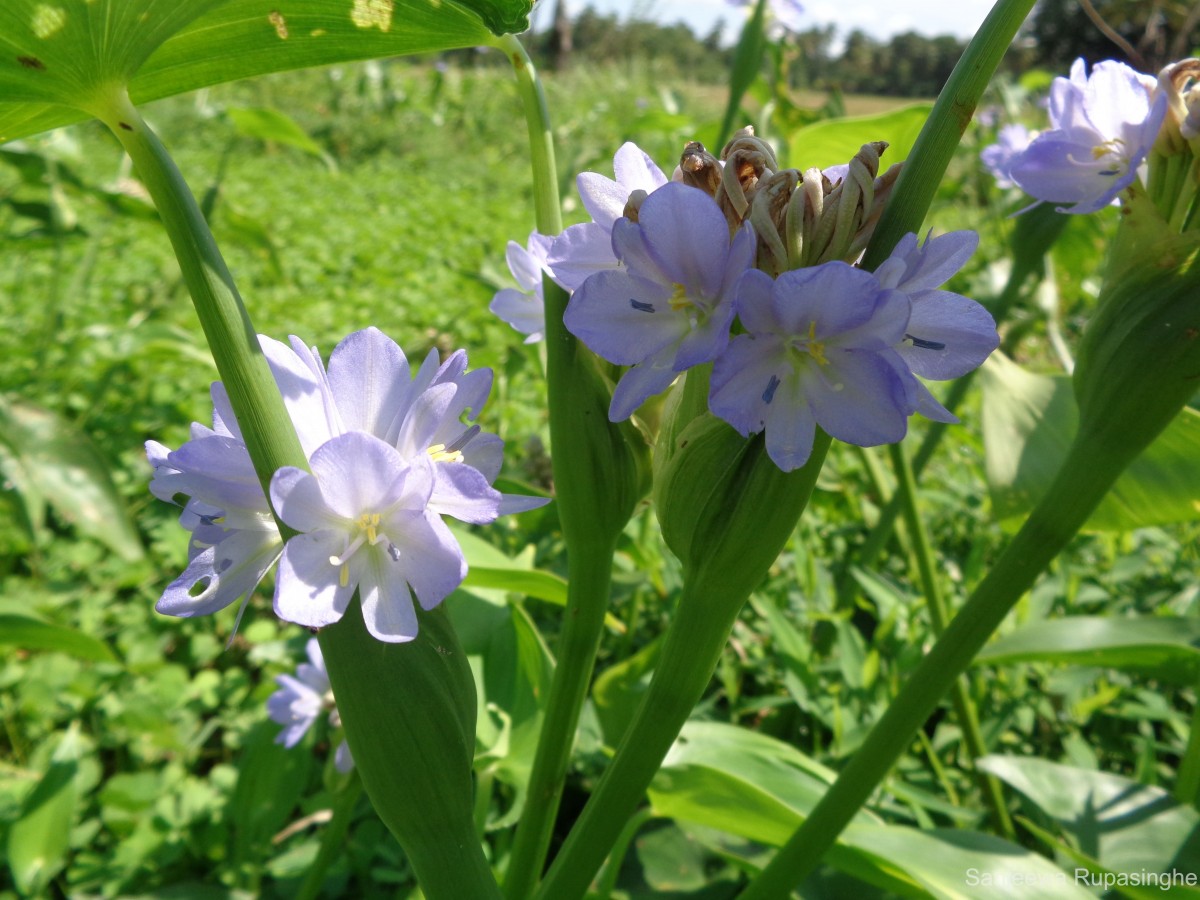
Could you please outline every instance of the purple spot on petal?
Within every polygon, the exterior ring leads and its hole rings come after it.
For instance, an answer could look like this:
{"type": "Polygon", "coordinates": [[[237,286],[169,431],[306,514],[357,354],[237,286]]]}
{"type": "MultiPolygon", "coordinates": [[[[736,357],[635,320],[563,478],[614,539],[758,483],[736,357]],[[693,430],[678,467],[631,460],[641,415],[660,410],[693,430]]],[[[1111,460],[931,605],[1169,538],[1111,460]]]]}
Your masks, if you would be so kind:
{"type": "Polygon", "coordinates": [[[780,383],[780,381],[777,376],[772,375],[768,384],[762,395],[762,399],[764,403],[769,404],[772,402],[775,393],[780,383]]]}
{"type": "Polygon", "coordinates": [[[645,302],[641,302],[631,298],[630,303],[631,307],[636,310],[649,313],[654,313],[655,311],[653,304],[645,302]]]}
{"type": "Polygon", "coordinates": [[[920,339],[907,333],[905,337],[911,342],[913,346],[922,349],[943,351],[946,347],[945,343],[920,339]]]}

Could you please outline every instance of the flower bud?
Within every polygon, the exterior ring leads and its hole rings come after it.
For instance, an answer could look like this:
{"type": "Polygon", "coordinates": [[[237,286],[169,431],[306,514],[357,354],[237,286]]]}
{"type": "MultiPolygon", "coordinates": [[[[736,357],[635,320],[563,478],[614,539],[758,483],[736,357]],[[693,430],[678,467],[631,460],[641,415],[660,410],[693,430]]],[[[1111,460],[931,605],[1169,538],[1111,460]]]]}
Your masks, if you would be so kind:
{"type": "Polygon", "coordinates": [[[680,160],[679,166],[683,183],[702,189],[711,196],[715,196],[720,186],[722,177],[722,166],[717,157],[707,151],[701,142],[694,141],[686,144],[680,160]]]}
{"type": "Polygon", "coordinates": [[[753,128],[747,127],[738,132],[722,150],[721,158],[725,163],[722,173],[721,185],[714,196],[729,222],[731,233],[737,230],[747,216],[752,201],[761,181],[767,179],[778,170],[778,163],[769,144],[753,135],[753,128]]]}
{"type": "Polygon", "coordinates": [[[659,445],[663,458],[656,461],[654,498],[665,542],[682,563],[686,582],[704,586],[704,594],[715,602],[741,602],[761,581],[785,544],[809,498],[830,440],[820,432],[808,464],[786,474],[768,457],[762,437],[743,438],[731,426],[706,411],[667,437],[665,427],[659,445]],[[664,439],[672,445],[664,449],[664,439]]]}
{"type": "Polygon", "coordinates": [[[1097,311],[1082,338],[1074,376],[1074,388],[1080,411],[1080,434],[1098,454],[1127,465],[1175,416],[1200,387],[1200,236],[1197,232],[1174,233],[1148,199],[1135,197],[1128,205],[1117,234],[1097,311]]]}

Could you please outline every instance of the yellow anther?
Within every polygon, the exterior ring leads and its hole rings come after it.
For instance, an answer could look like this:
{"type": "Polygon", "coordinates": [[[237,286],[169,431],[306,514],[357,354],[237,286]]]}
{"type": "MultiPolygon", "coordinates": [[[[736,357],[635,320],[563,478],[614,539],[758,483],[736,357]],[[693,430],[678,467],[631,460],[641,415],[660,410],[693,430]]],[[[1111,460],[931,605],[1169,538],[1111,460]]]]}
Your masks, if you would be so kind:
{"type": "Polygon", "coordinates": [[[344,588],[348,586],[349,576],[347,563],[343,563],[340,568],[339,581],[339,585],[344,588]]]}
{"type": "Polygon", "coordinates": [[[464,457],[460,450],[447,451],[445,443],[441,443],[430,446],[426,451],[434,462],[464,462],[464,457]]]}
{"type": "Polygon", "coordinates": [[[824,349],[824,343],[817,341],[815,336],[816,322],[812,320],[809,328],[807,341],[805,349],[819,365],[824,366],[828,364],[824,349]]]}
{"type": "Polygon", "coordinates": [[[669,300],[669,305],[672,310],[677,312],[685,309],[693,305],[691,300],[688,298],[686,288],[681,284],[675,282],[673,292],[669,300]]]}

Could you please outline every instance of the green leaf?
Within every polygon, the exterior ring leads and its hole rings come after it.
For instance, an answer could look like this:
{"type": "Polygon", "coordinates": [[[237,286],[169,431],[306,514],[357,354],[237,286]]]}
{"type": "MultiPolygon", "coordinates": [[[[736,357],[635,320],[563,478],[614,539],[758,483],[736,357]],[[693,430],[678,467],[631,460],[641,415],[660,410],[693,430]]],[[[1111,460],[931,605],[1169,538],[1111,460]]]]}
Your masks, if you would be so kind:
{"type": "Polygon", "coordinates": [[[1058,823],[1074,848],[1114,873],[1200,871],[1200,815],[1193,809],[1176,804],[1167,792],[1120,776],[1062,765],[1044,759],[997,756],[982,757],[977,763],[979,769],[995,775],[1025,796],[1027,800],[1058,823]]]}
{"type": "Polygon", "coordinates": [[[323,161],[332,171],[336,171],[336,163],[289,115],[271,108],[247,108],[231,107],[225,111],[240,136],[289,146],[323,161]]]}
{"type": "Polygon", "coordinates": [[[54,751],[49,769],[24,802],[19,817],[9,830],[7,846],[8,863],[17,889],[26,896],[41,895],[65,862],[77,800],[75,778],[79,763],[80,743],[77,729],[73,725],[54,751]]]}
{"type": "Polygon", "coordinates": [[[19,486],[27,485],[81,532],[103,543],[124,559],[132,562],[142,559],[144,554],[139,536],[109,475],[110,467],[85,436],[47,410],[0,396],[0,446],[0,468],[19,486]]]}
{"type": "MultiPolygon", "coordinates": [[[[835,774],[790,746],[770,737],[726,724],[690,721],[648,793],[655,812],[763,844],[781,846],[824,793],[835,774]]],[[[854,877],[901,894],[945,898],[1010,897],[1013,884],[1052,884],[1055,897],[1089,897],[1087,892],[1075,886],[1070,876],[1042,857],[993,836],[964,830],[936,829],[928,831],[886,825],[862,809],[827,858],[832,866],[854,877]]],[[[756,867],[761,864],[752,849],[721,841],[717,848],[756,867]]]]}
{"type": "MultiPolygon", "coordinates": [[[[988,483],[996,516],[1004,520],[1027,514],[1044,493],[1062,463],[1078,425],[1078,413],[1069,377],[1032,374],[997,352],[981,370],[984,395],[983,429],[988,483]]],[[[1200,414],[1186,408],[1128,468],[1084,525],[1087,530],[1129,530],[1150,525],[1195,520],[1200,508],[1200,414]]]]}
{"type": "Polygon", "coordinates": [[[246,861],[263,859],[271,846],[271,838],[286,824],[291,813],[307,789],[313,755],[302,747],[288,749],[275,742],[280,727],[272,721],[262,721],[247,734],[238,768],[238,780],[228,807],[231,825],[237,837],[235,843],[239,858],[246,861]]]}
{"type": "Polygon", "coordinates": [[[190,91],[201,87],[276,72],[370,58],[384,58],[495,43],[494,34],[514,33],[527,29],[532,0],[191,0],[185,3],[163,3],[156,0],[5,0],[0,14],[0,143],[80,120],[94,100],[97,85],[126,84],[135,104],[190,91]]]}
{"type": "Polygon", "coordinates": [[[789,144],[797,158],[791,161],[794,166],[805,168],[818,167],[823,169],[836,164],[846,163],[867,143],[880,140],[887,141],[889,146],[884,157],[884,167],[905,160],[933,107],[931,103],[918,103],[875,115],[827,120],[796,130],[789,138],[789,144]]]}
{"type": "Polygon", "coordinates": [[[63,652],[80,659],[109,662],[116,661],[116,657],[106,643],[96,638],[76,630],[52,624],[30,615],[4,611],[0,613],[0,644],[30,650],[42,650],[63,652]]]}
{"type": "Polygon", "coordinates": [[[1200,673],[1200,619],[1184,617],[1099,617],[1073,616],[1065,619],[1041,621],[1023,626],[988,645],[975,659],[975,665],[1001,665],[1025,662],[1059,663],[1141,671],[1149,675],[1188,685],[1193,684],[1200,673]]]}

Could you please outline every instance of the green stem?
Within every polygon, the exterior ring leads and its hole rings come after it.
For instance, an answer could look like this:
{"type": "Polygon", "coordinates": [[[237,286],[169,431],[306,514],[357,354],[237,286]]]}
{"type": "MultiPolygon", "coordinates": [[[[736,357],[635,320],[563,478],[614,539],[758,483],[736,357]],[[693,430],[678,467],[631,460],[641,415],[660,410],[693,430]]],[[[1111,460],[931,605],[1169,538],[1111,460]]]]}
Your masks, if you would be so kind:
{"type": "MultiPolygon", "coordinates": [[[[106,105],[93,111],[113,132],[131,158],[158,211],[170,239],[251,458],[267,498],[271,478],[277,469],[286,465],[307,469],[307,462],[240,295],[194,197],[169,154],[121,89],[110,96],[106,105]]],[[[291,532],[279,523],[284,536],[291,532]]]]}
{"type": "MultiPolygon", "coordinates": [[[[617,426],[609,425],[605,411],[609,396],[598,380],[589,354],[563,326],[568,296],[547,277],[544,281],[548,404],[556,498],[567,550],[569,587],[556,665],[530,779],[527,802],[515,836],[504,886],[507,897],[524,898],[531,894],[542,871],[552,835],[581,710],[590,683],[609,598],[612,562],[616,541],[635,504],[636,474],[617,426]]],[[[555,235],[562,230],[552,130],[541,82],[524,48],[514,36],[506,35],[497,42],[512,61],[525,114],[530,144],[537,227],[542,234],[555,235]]]]}
{"type": "Polygon", "coordinates": [[[685,583],[669,627],[652,681],[609,766],[605,772],[535,896],[539,900],[571,900],[583,897],[590,883],[636,809],[659,766],[708,685],[740,609],[740,603],[715,602],[703,596],[703,587],[685,583]],[[712,611],[720,607],[724,615],[720,621],[714,620],[712,611]]]}
{"type": "Polygon", "coordinates": [[[295,900],[317,900],[329,867],[340,852],[357,803],[363,792],[363,785],[356,771],[351,771],[345,783],[335,798],[332,817],[323,831],[317,856],[305,876],[304,880],[295,896],[295,900]]]}
{"type": "Polygon", "coordinates": [[[572,546],[568,556],[568,604],[557,646],[557,661],[531,773],[523,816],[518,827],[504,884],[505,895],[510,898],[525,898],[531,894],[541,874],[549,847],[574,744],[577,724],[590,681],[601,636],[609,595],[614,543],[572,546]]]}
{"type": "MultiPolygon", "coordinates": [[[[785,533],[760,506],[732,508],[723,524],[713,526],[722,534],[704,541],[705,554],[685,564],[684,584],[662,645],[655,674],[609,765],[538,890],[534,900],[576,900],[584,894],[637,807],[662,762],[710,682],[741,608],[767,570],[757,552],[746,552],[755,575],[735,571],[729,556],[735,555],[727,534],[743,537],[750,519],[763,523],[765,547],[762,559],[775,559],[807,503],[830,444],[829,436],[818,430],[810,460],[802,469],[784,476],[762,454],[756,457],[762,468],[743,469],[735,482],[751,497],[757,497],[766,479],[774,488],[783,519],[789,522],[785,533]]],[[[669,513],[659,498],[660,521],[666,522],[669,513]]],[[[700,528],[709,520],[703,509],[697,519],[700,528]]],[[[688,445],[693,449],[705,441],[701,436],[688,445]]]]}
{"type": "MultiPolygon", "coordinates": [[[[950,617],[936,572],[935,556],[924,521],[918,509],[915,479],[902,444],[892,444],[888,449],[898,480],[897,494],[902,502],[910,542],[917,561],[919,576],[936,638],[940,638],[947,628],[950,617]]],[[[953,682],[951,697],[963,736],[966,753],[997,825],[1005,837],[1015,842],[1017,835],[1006,805],[1001,783],[995,776],[975,770],[975,762],[988,751],[980,728],[977,709],[971,698],[968,676],[964,676],[953,682]]]]}
{"type": "Polygon", "coordinates": [[[906,682],[903,688],[868,734],[861,747],[806,820],[741,896],[742,900],[772,900],[786,895],[816,869],[821,859],[909,745],[911,739],[1019,599],[1048,564],[1081,527],[1130,459],[1116,461],[1109,455],[1098,457],[1089,446],[1090,436],[1079,433],[1053,484],[984,580],[906,682]]]}
{"type": "Polygon", "coordinates": [[[898,241],[908,232],[918,232],[948,165],[987,85],[1018,29],[1034,4],[1034,0],[998,0],[953,70],[909,155],[889,201],[864,256],[862,267],[871,272],[888,257],[898,241]]]}
{"type": "Polygon", "coordinates": [[[1189,806],[1196,806],[1200,797],[1200,690],[1198,690],[1190,726],[1188,742],[1177,771],[1174,797],[1178,803],[1189,806]]]}
{"type": "Polygon", "coordinates": [[[497,47],[507,54],[513,66],[527,126],[534,186],[536,228],[544,235],[555,235],[562,231],[561,207],[558,191],[554,144],[549,115],[543,89],[535,68],[522,44],[514,35],[506,34],[498,39],[497,47]]]}

